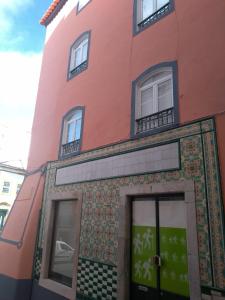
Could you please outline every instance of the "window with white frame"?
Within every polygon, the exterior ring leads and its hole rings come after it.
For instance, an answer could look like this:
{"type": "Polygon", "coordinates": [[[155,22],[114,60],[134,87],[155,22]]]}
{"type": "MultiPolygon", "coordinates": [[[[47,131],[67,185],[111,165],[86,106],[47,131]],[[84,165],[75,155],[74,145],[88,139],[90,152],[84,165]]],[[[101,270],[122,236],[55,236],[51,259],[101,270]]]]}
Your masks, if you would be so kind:
{"type": "Polygon", "coordinates": [[[174,83],[174,67],[167,66],[165,67],[157,68],[146,73],[146,72],[133,82],[133,111],[132,115],[133,121],[133,134],[150,133],[163,129],[174,124],[177,120],[177,101],[175,101],[175,97],[176,91],[174,91],[174,86],[177,86],[174,83]]]}
{"type": "Polygon", "coordinates": [[[87,68],[88,60],[89,40],[89,32],[85,32],[87,33],[82,34],[82,36],[78,38],[72,46],[70,52],[70,57],[69,68],[68,79],[70,79],[81,72],[87,68]]]}
{"type": "Polygon", "coordinates": [[[148,27],[148,26],[169,13],[173,8],[173,0],[135,0],[136,2],[135,9],[135,15],[136,15],[135,19],[136,26],[135,24],[136,30],[134,31],[138,32],[142,30],[146,27],[148,27]]]}
{"type": "Polygon", "coordinates": [[[80,151],[81,141],[82,128],[83,118],[84,108],[82,107],[77,107],[71,111],[64,117],[63,121],[61,151],[61,156],[65,156],[73,154],[75,154],[80,151]]]}
{"type": "Polygon", "coordinates": [[[2,189],[2,193],[9,193],[10,186],[10,182],[6,181],[4,181],[2,189]]]}
{"type": "Polygon", "coordinates": [[[162,71],[152,75],[138,87],[137,92],[137,118],[145,117],[167,109],[173,107],[173,93],[172,74],[171,69],[167,71],[162,71]]]}
{"type": "Polygon", "coordinates": [[[79,0],[78,3],[78,4],[77,10],[80,11],[85,5],[86,7],[86,4],[91,0],[79,0]]]}

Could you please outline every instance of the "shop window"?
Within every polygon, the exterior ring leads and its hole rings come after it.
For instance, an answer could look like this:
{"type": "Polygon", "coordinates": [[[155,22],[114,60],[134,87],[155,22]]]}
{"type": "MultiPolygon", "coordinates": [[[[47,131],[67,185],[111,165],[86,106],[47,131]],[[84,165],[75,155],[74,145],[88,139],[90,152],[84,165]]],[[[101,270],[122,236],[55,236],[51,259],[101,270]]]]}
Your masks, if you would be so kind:
{"type": "Polygon", "coordinates": [[[77,107],[68,112],[63,119],[62,130],[61,144],[60,151],[60,157],[63,157],[62,158],[77,154],[79,153],[81,148],[82,132],[83,124],[84,112],[84,108],[82,107],[77,107]]]}
{"type": "Polygon", "coordinates": [[[87,69],[88,65],[88,59],[90,40],[90,34],[91,33],[88,32],[84,33],[75,41],[70,50],[69,70],[68,71],[68,79],[70,79],[77,75],[86,69],[87,69]]]}
{"type": "Polygon", "coordinates": [[[53,199],[48,199],[47,207],[45,213],[45,232],[43,238],[43,253],[41,265],[41,270],[39,282],[40,285],[58,294],[70,299],[74,296],[76,288],[77,268],[78,263],[79,243],[81,212],[81,194],[69,193],[63,193],[63,199],[61,199],[61,194],[54,195],[53,199]]]}
{"type": "Polygon", "coordinates": [[[174,7],[173,2],[173,0],[135,0],[135,8],[134,6],[135,12],[134,28],[135,33],[137,33],[141,31],[150,25],[161,19],[161,18],[165,16],[172,11],[174,7]]]}
{"type": "Polygon", "coordinates": [[[176,63],[165,63],[150,69],[145,72],[138,79],[133,82],[132,119],[132,135],[141,135],[152,134],[170,128],[178,123],[178,116],[176,78],[176,63]]]}

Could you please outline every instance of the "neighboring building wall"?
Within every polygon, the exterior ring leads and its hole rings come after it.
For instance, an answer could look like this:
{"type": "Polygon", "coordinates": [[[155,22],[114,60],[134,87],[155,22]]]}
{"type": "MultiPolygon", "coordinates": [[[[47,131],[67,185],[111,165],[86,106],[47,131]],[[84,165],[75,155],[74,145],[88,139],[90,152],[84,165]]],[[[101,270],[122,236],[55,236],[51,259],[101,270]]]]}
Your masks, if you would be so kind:
{"type": "MultiPolygon", "coordinates": [[[[22,185],[24,179],[24,175],[20,174],[12,173],[13,170],[10,171],[0,171],[0,210],[6,210],[7,212],[4,219],[4,224],[9,213],[16,197],[22,185]]],[[[25,173],[26,172],[22,171],[22,170],[20,171],[25,173]]]]}

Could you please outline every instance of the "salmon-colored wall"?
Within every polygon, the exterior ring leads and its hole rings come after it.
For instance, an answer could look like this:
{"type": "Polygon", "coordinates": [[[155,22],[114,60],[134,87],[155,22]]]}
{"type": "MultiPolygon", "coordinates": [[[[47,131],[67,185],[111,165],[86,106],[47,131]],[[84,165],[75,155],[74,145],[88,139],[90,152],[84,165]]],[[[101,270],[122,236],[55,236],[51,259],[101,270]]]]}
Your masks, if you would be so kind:
{"type": "Polygon", "coordinates": [[[225,4],[224,0],[188,0],[175,0],[175,11],[134,37],[132,32],[133,20],[133,1],[129,0],[117,1],[116,5],[114,0],[100,1],[92,0],[77,16],[75,9],[61,22],[47,42],[45,48],[34,122],[29,164],[29,168],[34,168],[48,160],[57,160],[60,139],[61,123],[63,115],[74,106],[81,105],[85,106],[85,114],[82,151],[126,139],[130,137],[131,82],[146,69],[161,62],[177,60],[178,64],[179,104],[179,114],[181,123],[217,113],[224,109],[225,81],[225,60],[224,56],[225,42],[225,20],[224,16],[225,4]],[[87,30],[91,30],[91,37],[89,63],[88,69],[67,82],[67,70],[70,47],[79,35],[87,30]]]}
{"type": "Polygon", "coordinates": [[[24,279],[31,278],[33,265],[33,258],[36,239],[39,213],[42,203],[44,180],[40,173],[37,173],[25,179],[24,183],[11,211],[6,224],[2,233],[1,238],[11,241],[22,241],[22,245],[19,248],[15,245],[1,241],[0,242],[0,273],[14,278],[24,279]]]}
{"type": "MultiPolygon", "coordinates": [[[[223,196],[224,207],[225,209],[225,111],[221,114],[216,116],[216,121],[217,135],[218,147],[219,157],[219,161],[221,176],[221,180],[223,196]]],[[[225,97],[224,100],[225,102],[225,97]]]]}

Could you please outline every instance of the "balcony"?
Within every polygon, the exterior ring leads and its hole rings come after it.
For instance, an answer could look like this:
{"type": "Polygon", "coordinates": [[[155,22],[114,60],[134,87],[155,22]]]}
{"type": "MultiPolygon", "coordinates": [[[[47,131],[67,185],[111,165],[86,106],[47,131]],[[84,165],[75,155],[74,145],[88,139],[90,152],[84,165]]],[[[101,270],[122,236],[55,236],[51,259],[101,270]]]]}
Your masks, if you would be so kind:
{"type": "Polygon", "coordinates": [[[136,134],[138,134],[161,128],[165,126],[166,126],[174,124],[174,108],[170,108],[156,113],[136,120],[136,127],[137,129],[136,134]]]}
{"type": "Polygon", "coordinates": [[[172,4],[171,1],[170,1],[155,12],[151,15],[146,18],[139,23],[138,22],[138,27],[140,31],[144,29],[144,28],[148,26],[152,23],[154,23],[165,15],[166,15],[170,12],[172,8],[172,4]]]}
{"type": "Polygon", "coordinates": [[[78,140],[76,140],[66,144],[62,145],[62,156],[65,156],[76,153],[77,152],[79,152],[80,148],[80,139],[78,140]]]}

